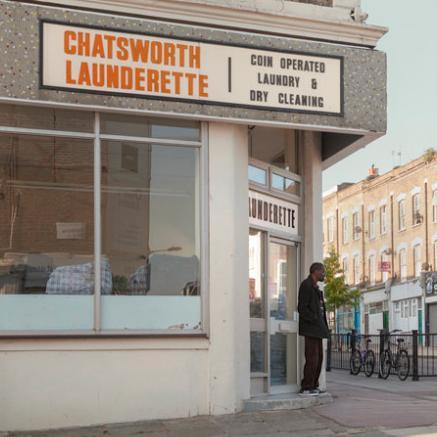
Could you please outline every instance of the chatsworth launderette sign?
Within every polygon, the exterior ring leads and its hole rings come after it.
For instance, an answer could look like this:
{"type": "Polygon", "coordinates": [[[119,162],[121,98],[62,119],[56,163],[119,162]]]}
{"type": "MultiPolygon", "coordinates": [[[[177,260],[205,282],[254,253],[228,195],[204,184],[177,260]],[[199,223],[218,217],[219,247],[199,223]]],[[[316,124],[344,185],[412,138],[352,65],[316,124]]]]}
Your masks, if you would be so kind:
{"type": "Polygon", "coordinates": [[[322,114],[343,115],[343,57],[313,55],[179,39],[45,21],[41,21],[41,49],[40,87],[50,89],[119,95],[165,100],[165,99],[210,104],[228,105],[271,110],[307,112],[322,114]]]}
{"type": "Polygon", "coordinates": [[[290,202],[284,201],[268,195],[249,190],[249,226],[258,226],[272,230],[280,231],[290,235],[298,235],[298,206],[290,202]]]}

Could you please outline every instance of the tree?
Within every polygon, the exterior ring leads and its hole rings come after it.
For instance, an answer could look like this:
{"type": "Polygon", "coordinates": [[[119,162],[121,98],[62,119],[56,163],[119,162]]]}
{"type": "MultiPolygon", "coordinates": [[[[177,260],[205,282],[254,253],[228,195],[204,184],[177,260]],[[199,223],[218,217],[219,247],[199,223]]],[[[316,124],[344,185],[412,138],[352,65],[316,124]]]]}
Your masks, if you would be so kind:
{"type": "Polygon", "coordinates": [[[344,272],[341,268],[339,260],[339,256],[332,246],[328,255],[324,260],[325,271],[326,273],[324,290],[326,307],[327,311],[334,312],[334,332],[337,332],[337,312],[340,307],[354,307],[358,304],[360,296],[359,290],[355,289],[350,289],[345,282],[344,272]]]}

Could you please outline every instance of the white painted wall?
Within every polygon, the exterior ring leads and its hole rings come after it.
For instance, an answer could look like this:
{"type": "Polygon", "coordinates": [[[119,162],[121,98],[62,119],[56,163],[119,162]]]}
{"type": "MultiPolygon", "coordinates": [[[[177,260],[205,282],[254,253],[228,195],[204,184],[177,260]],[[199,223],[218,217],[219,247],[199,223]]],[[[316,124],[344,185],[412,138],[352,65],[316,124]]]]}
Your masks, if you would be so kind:
{"type": "Polygon", "coordinates": [[[1,390],[0,395],[0,431],[54,428],[187,416],[208,413],[208,344],[207,340],[178,340],[126,339],[122,340],[51,340],[2,341],[0,355],[1,390]]]}

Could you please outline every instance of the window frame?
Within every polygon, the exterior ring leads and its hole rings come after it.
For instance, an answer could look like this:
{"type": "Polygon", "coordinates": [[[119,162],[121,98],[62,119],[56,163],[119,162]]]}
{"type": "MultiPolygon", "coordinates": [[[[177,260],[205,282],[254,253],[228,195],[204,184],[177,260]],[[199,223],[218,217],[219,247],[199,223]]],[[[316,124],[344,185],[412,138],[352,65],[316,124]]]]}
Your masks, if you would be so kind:
{"type": "Polygon", "coordinates": [[[399,273],[401,282],[405,282],[407,280],[408,276],[407,254],[407,248],[403,248],[399,250],[399,273]],[[405,272],[405,275],[403,275],[403,272],[405,272]]]}
{"type": "Polygon", "coordinates": [[[406,229],[406,216],[405,203],[405,199],[402,199],[398,201],[398,231],[402,231],[406,229]]]}
{"type": "Polygon", "coordinates": [[[413,247],[413,257],[414,273],[414,277],[420,277],[420,273],[422,269],[422,248],[421,244],[415,244],[413,247]]]}
{"type": "Polygon", "coordinates": [[[431,202],[432,208],[432,221],[433,223],[437,223],[437,188],[436,188],[432,190],[431,202]]]}
{"type": "Polygon", "coordinates": [[[380,208],[380,233],[381,235],[385,235],[387,232],[387,205],[382,205],[380,208]]]}
{"type": "Polygon", "coordinates": [[[416,193],[414,194],[413,194],[411,199],[412,205],[412,225],[415,226],[421,224],[421,220],[420,222],[417,215],[420,215],[420,193],[416,193]]]}
{"type": "MultiPolygon", "coordinates": [[[[94,338],[117,337],[183,337],[209,337],[209,290],[208,286],[209,244],[209,204],[208,199],[209,183],[208,164],[209,160],[208,151],[208,122],[199,122],[200,137],[198,141],[105,134],[101,133],[100,115],[106,111],[84,110],[94,114],[94,132],[65,131],[52,129],[43,129],[19,127],[0,125],[0,133],[15,135],[26,135],[81,139],[88,139],[93,141],[93,153],[94,159],[93,168],[94,178],[93,185],[94,243],[94,260],[95,266],[93,324],[93,330],[62,330],[58,329],[48,330],[0,330],[0,338],[33,337],[52,337],[56,338],[69,337],[87,337],[94,338]],[[136,330],[103,330],[101,326],[102,313],[101,286],[101,275],[96,272],[100,272],[102,256],[101,250],[102,244],[101,199],[101,143],[103,141],[127,141],[133,143],[146,143],[163,145],[195,148],[200,150],[198,167],[199,181],[199,212],[200,282],[200,307],[201,328],[196,330],[190,329],[177,329],[155,330],[146,329],[136,330]]],[[[144,114],[144,118],[155,118],[148,114],[144,114]]],[[[4,103],[19,106],[17,102],[4,103]]],[[[67,109],[79,111],[79,109],[67,107],[67,109]]],[[[120,110],[119,115],[126,114],[120,110]]],[[[55,107],[51,109],[63,109],[55,107]]]]}
{"type": "Polygon", "coordinates": [[[359,213],[358,211],[354,211],[352,215],[352,231],[353,239],[354,241],[358,241],[360,238],[360,232],[356,232],[356,230],[359,226],[360,227],[359,221],[360,221],[359,213]]]}
{"type": "Polygon", "coordinates": [[[342,243],[344,244],[348,244],[349,242],[349,217],[347,216],[343,216],[342,219],[342,243]]]}
{"type": "Polygon", "coordinates": [[[375,209],[374,211],[373,209],[368,212],[369,228],[369,239],[375,239],[376,237],[376,224],[375,209]]]}

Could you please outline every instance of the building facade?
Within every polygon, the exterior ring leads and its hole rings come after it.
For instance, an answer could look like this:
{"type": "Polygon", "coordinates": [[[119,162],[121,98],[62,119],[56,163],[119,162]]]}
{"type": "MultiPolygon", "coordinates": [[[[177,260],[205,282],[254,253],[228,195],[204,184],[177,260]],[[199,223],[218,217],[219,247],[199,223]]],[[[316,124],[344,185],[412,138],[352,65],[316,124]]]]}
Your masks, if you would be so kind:
{"type": "Polygon", "coordinates": [[[362,292],[359,320],[355,316],[354,322],[346,323],[345,330],[356,328],[367,334],[375,334],[382,328],[393,330],[428,332],[435,332],[436,326],[434,305],[436,300],[433,285],[437,262],[437,156],[431,149],[421,157],[382,175],[378,175],[377,169],[371,168],[367,179],[355,184],[342,184],[324,195],[324,251],[326,255],[332,246],[339,255],[346,282],[351,286],[359,288],[362,292]]]}
{"type": "Polygon", "coordinates": [[[0,372],[3,381],[0,402],[0,431],[56,428],[242,411],[245,402],[259,395],[297,392],[301,377],[302,347],[297,330],[297,288],[313,261],[322,258],[322,170],[386,133],[386,55],[374,48],[387,29],[367,24],[358,0],[264,2],[135,0],[0,1],[2,68],[0,74],[0,311],[0,372]]]}

